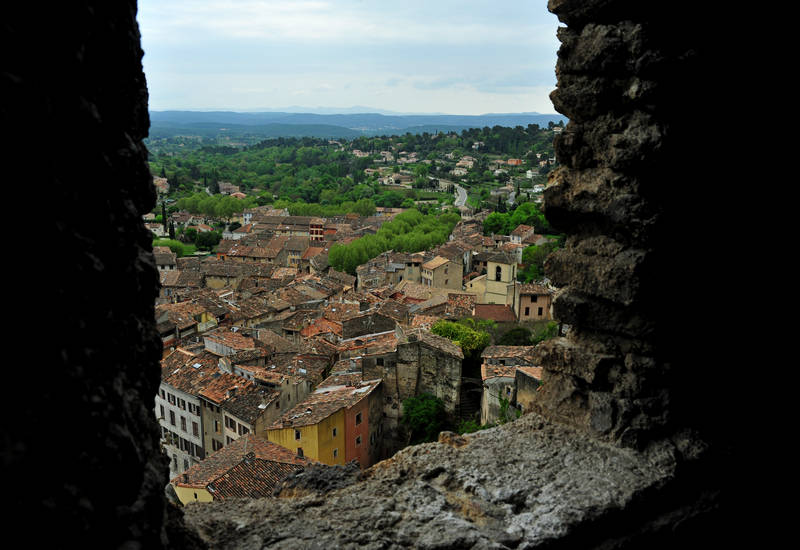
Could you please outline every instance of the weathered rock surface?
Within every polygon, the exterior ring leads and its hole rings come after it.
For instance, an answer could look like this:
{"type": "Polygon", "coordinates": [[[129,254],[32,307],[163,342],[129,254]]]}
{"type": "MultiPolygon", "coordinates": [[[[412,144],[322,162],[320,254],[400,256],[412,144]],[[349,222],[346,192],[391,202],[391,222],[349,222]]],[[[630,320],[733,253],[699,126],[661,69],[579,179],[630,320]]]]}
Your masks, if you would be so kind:
{"type": "MultiPolygon", "coordinates": [[[[283,499],[241,500],[189,505],[184,512],[188,527],[195,529],[210,547],[223,549],[278,548],[548,548],[556,544],[582,548],[640,531],[638,538],[653,530],[665,511],[682,505],[693,506],[708,490],[705,482],[677,498],[669,492],[679,466],[702,463],[702,449],[682,449],[688,437],[661,442],[640,453],[608,444],[574,430],[562,428],[532,413],[510,424],[465,436],[444,435],[444,442],[411,446],[364,472],[360,482],[352,475],[350,485],[329,490],[325,485],[301,498],[283,499]],[[620,515],[638,509],[638,517],[620,515]]],[[[662,537],[669,537],[670,525],[660,527],[662,537]]]]}

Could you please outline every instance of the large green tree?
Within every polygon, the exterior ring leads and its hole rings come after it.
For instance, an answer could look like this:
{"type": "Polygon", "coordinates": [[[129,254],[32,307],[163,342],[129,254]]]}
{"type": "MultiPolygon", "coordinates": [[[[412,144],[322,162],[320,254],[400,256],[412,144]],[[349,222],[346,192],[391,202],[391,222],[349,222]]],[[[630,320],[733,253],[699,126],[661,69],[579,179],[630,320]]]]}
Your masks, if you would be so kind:
{"type": "Polygon", "coordinates": [[[409,432],[410,444],[415,444],[434,441],[438,438],[438,434],[445,427],[447,416],[442,400],[430,394],[424,393],[418,396],[405,399],[402,404],[403,410],[400,422],[409,432]]]}

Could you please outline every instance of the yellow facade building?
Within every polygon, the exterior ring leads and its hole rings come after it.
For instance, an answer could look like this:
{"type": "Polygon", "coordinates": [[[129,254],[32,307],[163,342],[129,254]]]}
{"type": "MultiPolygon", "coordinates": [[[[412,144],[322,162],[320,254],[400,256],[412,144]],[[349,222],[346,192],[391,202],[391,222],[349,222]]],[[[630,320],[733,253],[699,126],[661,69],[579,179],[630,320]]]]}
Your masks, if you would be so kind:
{"type": "Polygon", "coordinates": [[[310,395],[307,399],[288,411],[271,426],[267,428],[267,439],[292,451],[298,455],[330,465],[345,465],[345,410],[346,402],[342,401],[341,396],[315,393],[310,395]]]}

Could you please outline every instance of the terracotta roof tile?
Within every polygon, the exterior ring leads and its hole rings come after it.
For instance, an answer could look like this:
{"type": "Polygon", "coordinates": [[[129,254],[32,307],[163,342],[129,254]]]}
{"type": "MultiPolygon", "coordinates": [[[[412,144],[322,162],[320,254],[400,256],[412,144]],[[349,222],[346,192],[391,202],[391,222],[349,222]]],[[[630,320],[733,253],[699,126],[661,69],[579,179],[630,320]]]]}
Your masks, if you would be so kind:
{"type": "MultiPolygon", "coordinates": [[[[175,485],[192,488],[207,488],[211,483],[214,490],[217,481],[224,476],[233,468],[242,463],[247,455],[252,460],[253,458],[271,462],[275,464],[289,466],[289,468],[279,468],[273,469],[272,479],[281,471],[291,472],[314,462],[308,458],[298,457],[295,453],[276,444],[257,437],[251,433],[237,439],[190,468],[185,472],[171,480],[175,485]]],[[[256,476],[247,476],[251,480],[255,480],[256,476]]],[[[241,481],[235,485],[244,486],[241,481]]],[[[222,483],[230,483],[231,480],[226,480],[222,483]]],[[[229,490],[234,491],[233,486],[229,490]]]]}

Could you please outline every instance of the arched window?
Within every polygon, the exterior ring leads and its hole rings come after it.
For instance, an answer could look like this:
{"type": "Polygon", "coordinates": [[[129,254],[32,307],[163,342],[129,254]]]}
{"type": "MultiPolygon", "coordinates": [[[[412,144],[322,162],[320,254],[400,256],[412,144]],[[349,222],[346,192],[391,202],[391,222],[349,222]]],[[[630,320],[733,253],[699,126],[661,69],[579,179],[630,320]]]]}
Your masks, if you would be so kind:
{"type": "Polygon", "coordinates": [[[495,280],[497,281],[501,281],[502,279],[502,268],[501,266],[497,266],[495,272],[495,280]]]}

